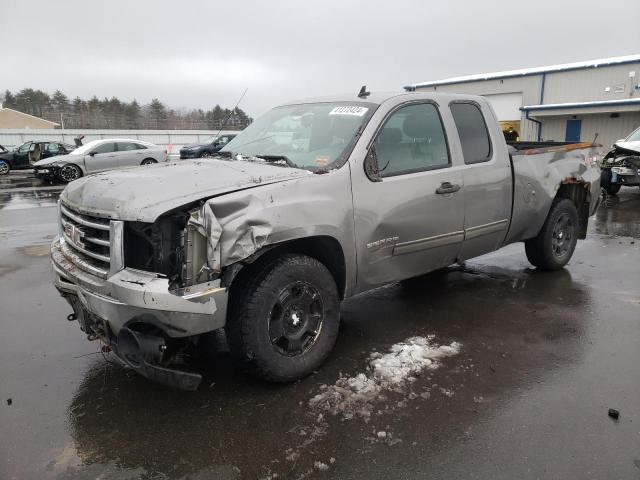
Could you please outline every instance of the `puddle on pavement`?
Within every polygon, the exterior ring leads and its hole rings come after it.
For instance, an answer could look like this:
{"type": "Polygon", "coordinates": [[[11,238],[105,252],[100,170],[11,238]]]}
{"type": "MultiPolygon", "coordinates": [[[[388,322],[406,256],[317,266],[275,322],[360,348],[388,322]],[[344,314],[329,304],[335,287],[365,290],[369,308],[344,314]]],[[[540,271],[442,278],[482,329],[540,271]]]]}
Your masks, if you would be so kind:
{"type": "Polygon", "coordinates": [[[19,192],[3,193],[0,189],[0,210],[18,210],[34,208],[44,208],[48,207],[52,208],[57,206],[57,201],[61,192],[58,190],[45,190],[47,191],[36,190],[24,192],[19,192]]]}
{"type": "Polygon", "coordinates": [[[18,247],[17,250],[22,253],[29,256],[39,257],[48,256],[50,253],[50,246],[48,242],[44,244],[40,244],[18,247]]]}

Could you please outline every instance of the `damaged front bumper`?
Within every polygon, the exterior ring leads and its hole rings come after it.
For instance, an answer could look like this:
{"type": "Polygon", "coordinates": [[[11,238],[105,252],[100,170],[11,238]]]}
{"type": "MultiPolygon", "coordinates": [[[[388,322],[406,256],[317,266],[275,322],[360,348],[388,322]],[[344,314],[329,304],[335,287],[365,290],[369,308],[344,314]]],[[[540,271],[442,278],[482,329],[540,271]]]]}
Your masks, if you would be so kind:
{"type": "Polygon", "coordinates": [[[55,286],[71,305],[83,331],[91,337],[101,337],[123,361],[143,375],[158,382],[185,389],[196,389],[200,379],[200,375],[166,366],[172,362],[165,354],[166,343],[157,343],[156,338],[165,339],[170,343],[174,340],[185,339],[221,328],[225,325],[228,295],[227,289],[220,285],[220,279],[184,288],[170,290],[168,279],[162,275],[126,268],[104,279],[88,273],[68,258],[70,254],[65,248],[64,242],[57,238],[52,242],[51,253],[55,286]],[[162,334],[148,335],[148,329],[162,334]]]}

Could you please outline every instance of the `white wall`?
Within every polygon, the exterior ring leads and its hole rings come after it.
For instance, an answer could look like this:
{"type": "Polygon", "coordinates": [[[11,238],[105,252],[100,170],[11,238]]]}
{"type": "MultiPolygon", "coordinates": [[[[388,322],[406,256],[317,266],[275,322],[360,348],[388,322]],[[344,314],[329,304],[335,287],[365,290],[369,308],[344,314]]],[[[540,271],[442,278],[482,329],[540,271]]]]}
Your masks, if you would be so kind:
{"type": "MultiPolygon", "coordinates": [[[[602,144],[605,151],[609,150],[613,142],[627,135],[640,126],[640,112],[621,112],[617,118],[611,118],[611,114],[574,115],[576,119],[582,120],[581,133],[581,141],[592,141],[596,133],[599,133],[596,142],[602,144]]],[[[549,117],[539,118],[543,121],[542,138],[546,140],[564,141],[565,137],[566,125],[567,119],[575,118],[571,115],[565,115],[556,117],[549,117]]]]}
{"type": "MultiPolygon", "coordinates": [[[[200,142],[218,133],[218,130],[88,130],[77,129],[72,130],[50,129],[43,130],[39,129],[0,129],[0,144],[8,148],[19,145],[25,141],[34,140],[44,141],[51,140],[74,145],[74,138],[79,135],[85,135],[84,143],[97,139],[114,138],[125,138],[141,140],[164,146],[170,144],[174,146],[173,150],[187,144],[200,142]]],[[[222,133],[239,133],[239,131],[225,130],[222,133]]]]}

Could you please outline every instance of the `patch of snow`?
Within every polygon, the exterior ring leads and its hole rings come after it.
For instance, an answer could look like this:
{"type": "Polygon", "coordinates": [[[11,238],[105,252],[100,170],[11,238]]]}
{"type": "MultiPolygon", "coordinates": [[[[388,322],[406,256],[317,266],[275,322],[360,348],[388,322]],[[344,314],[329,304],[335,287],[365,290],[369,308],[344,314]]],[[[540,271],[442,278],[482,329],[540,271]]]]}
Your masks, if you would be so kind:
{"type": "Polygon", "coordinates": [[[319,461],[315,461],[314,463],[314,467],[319,470],[321,471],[325,471],[329,469],[329,467],[326,463],[319,461]]]}
{"type": "MultiPolygon", "coordinates": [[[[348,420],[356,416],[369,419],[374,408],[372,402],[384,398],[384,391],[403,393],[406,389],[425,369],[438,369],[440,359],[458,354],[462,345],[455,341],[448,345],[438,345],[433,342],[434,335],[426,337],[412,337],[391,347],[387,354],[375,353],[370,355],[368,365],[368,374],[360,373],[351,377],[340,377],[334,385],[321,387],[322,392],[310,399],[309,405],[313,411],[323,411],[335,416],[339,415],[348,420]]],[[[406,406],[406,402],[400,401],[399,408],[406,406]]]]}

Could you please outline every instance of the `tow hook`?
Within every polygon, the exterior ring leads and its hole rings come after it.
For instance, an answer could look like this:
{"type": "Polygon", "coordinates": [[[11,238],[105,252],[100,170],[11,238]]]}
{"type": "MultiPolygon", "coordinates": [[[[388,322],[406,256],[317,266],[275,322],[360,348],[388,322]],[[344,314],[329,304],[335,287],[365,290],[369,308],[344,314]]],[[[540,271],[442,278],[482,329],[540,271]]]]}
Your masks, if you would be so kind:
{"type": "Polygon", "coordinates": [[[89,341],[93,341],[98,339],[98,336],[94,334],[89,334],[88,333],[87,338],[89,341]]]}
{"type": "Polygon", "coordinates": [[[69,314],[66,318],[67,318],[67,321],[73,321],[77,320],[77,316],[74,311],[74,313],[69,314]]]}

